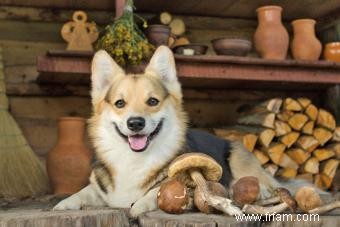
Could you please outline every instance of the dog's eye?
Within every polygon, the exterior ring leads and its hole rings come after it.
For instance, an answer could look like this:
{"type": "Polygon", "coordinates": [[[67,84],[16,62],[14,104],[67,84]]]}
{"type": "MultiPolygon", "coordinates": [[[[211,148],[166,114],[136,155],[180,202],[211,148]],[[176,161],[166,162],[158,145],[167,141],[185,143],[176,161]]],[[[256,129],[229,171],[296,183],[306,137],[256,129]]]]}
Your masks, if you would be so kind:
{"type": "Polygon", "coordinates": [[[152,97],[147,100],[147,104],[150,106],[154,106],[158,105],[159,101],[158,99],[152,97]]]}
{"type": "Polygon", "coordinates": [[[118,108],[123,108],[125,105],[126,104],[124,100],[122,99],[118,100],[113,104],[118,108]]]}

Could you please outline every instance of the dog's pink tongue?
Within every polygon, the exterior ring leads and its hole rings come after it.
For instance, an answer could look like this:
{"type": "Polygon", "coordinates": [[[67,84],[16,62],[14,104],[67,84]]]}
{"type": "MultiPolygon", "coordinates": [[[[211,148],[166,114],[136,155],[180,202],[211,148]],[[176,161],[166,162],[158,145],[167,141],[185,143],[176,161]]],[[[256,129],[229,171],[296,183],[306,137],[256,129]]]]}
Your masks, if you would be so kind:
{"type": "Polygon", "coordinates": [[[129,144],[132,149],[136,151],[141,150],[145,148],[147,144],[147,136],[129,136],[128,138],[129,144]]]}

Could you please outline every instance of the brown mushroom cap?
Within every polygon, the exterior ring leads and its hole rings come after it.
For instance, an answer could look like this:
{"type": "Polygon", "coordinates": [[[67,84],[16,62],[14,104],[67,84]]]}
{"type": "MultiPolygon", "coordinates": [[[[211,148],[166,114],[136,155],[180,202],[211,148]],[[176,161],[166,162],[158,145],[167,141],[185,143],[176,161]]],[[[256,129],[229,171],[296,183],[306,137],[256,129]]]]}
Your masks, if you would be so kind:
{"type": "Polygon", "coordinates": [[[312,187],[304,186],[306,187],[302,187],[296,192],[295,197],[295,199],[299,207],[302,211],[306,212],[322,205],[323,203],[319,195],[315,190],[313,187],[312,187]]]}
{"type": "Polygon", "coordinates": [[[232,185],[233,194],[233,198],[235,202],[239,205],[251,204],[257,200],[260,190],[259,182],[257,178],[253,176],[247,176],[239,179],[236,183],[232,185]]]}
{"type": "Polygon", "coordinates": [[[217,181],[221,178],[222,174],[222,167],[211,157],[205,154],[201,153],[187,153],[177,157],[177,158],[173,160],[169,167],[168,172],[168,176],[171,178],[175,177],[186,184],[186,185],[191,187],[195,187],[195,183],[192,180],[190,174],[190,170],[196,169],[200,171],[206,180],[211,181],[217,181]]]}
{"type": "Polygon", "coordinates": [[[292,212],[296,212],[295,211],[297,207],[296,201],[294,199],[291,195],[289,191],[287,189],[283,188],[276,188],[274,192],[276,195],[280,197],[280,201],[286,203],[292,212]]]}
{"type": "Polygon", "coordinates": [[[176,214],[183,213],[188,205],[189,199],[187,188],[184,184],[179,181],[175,179],[172,179],[172,180],[165,182],[161,184],[160,189],[157,196],[158,206],[160,209],[168,213],[172,213],[176,214]]]}

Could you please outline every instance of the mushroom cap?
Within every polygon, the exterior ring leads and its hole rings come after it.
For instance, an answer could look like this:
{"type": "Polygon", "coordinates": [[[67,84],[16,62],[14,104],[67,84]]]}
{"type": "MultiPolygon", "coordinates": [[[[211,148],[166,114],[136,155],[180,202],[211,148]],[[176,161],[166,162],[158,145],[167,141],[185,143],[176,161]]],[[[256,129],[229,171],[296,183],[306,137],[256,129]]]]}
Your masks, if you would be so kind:
{"type": "Polygon", "coordinates": [[[308,212],[308,211],[320,206],[324,203],[323,202],[318,194],[313,187],[307,186],[306,186],[299,188],[295,195],[295,199],[300,209],[304,211],[304,212],[308,212]]]}
{"type": "Polygon", "coordinates": [[[232,185],[233,195],[233,200],[239,205],[251,204],[257,200],[260,190],[259,182],[257,178],[253,176],[247,176],[239,179],[236,183],[232,185]]]}
{"type": "Polygon", "coordinates": [[[184,212],[189,202],[189,198],[187,188],[184,184],[179,181],[175,179],[172,179],[172,180],[165,182],[161,184],[159,192],[158,191],[157,197],[158,207],[162,210],[168,213],[179,214],[184,212]]]}
{"type": "Polygon", "coordinates": [[[274,192],[276,195],[280,197],[280,201],[283,202],[285,202],[289,207],[292,212],[295,212],[297,205],[295,200],[291,195],[289,191],[285,188],[278,187],[280,188],[276,188],[274,192]]]}
{"type": "Polygon", "coordinates": [[[175,158],[169,166],[168,172],[168,176],[171,178],[175,177],[186,184],[187,186],[192,187],[196,186],[191,178],[189,169],[190,170],[196,169],[199,170],[207,181],[217,181],[221,178],[222,174],[222,167],[211,157],[205,154],[201,153],[186,153],[175,158]]]}

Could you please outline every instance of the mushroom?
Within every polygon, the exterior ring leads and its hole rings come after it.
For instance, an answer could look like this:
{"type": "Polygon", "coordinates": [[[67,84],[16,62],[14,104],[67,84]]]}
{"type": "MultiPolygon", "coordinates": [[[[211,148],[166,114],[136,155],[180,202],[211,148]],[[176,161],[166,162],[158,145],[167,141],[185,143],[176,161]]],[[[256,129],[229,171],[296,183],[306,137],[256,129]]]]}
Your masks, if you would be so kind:
{"type": "Polygon", "coordinates": [[[211,206],[227,214],[232,215],[239,215],[243,212],[237,207],[233,205],[231,200],[220,196],[218,196],[209,191],[209,189],[206,180],[211,181],[217,181],[221,178],[222,174],[222,168],[214,159],[207,155],[200,153],[186,153],[176,158],[169,166],[168,172],[168,176],[171,178],[175,177],[186,183],[186,185],[194,187],[195,185],[202,193],[202,199],[208,203],[211,206]]]}
{"type": "Polygon", "coordinates": [[[293,212],[295,212],[296,207],[296,203],[294,199],[288,190],[284,188],[276,188],[274,192],[280,199],[280,203],[277,205],[269,207],[265,207],[257,205],[251,205],[247,204],[243,207],[242,211],[248,214],[258,214],[275,213],[279,213],[287,209],[288,208],[293,212]]]}
{"type": "Polygon", "coordinates": [[[338,200],[336,201],[334,201],[330,203],[313,209],[308,211],[308,213],[313,214],[320,214],[325,213],[337,208],[340,208],[340,201],[338,200]]]}
{"type": "Polygon", "coordinates": [[[252,176],[241,177],[232,187],[233,197],[233,199],[237,204],[242,206],[246,204],[250,204],[256,201],[258,197],[260,188],[259,186],[259,182],[257,178],[252,176]]]}
{"type": "MultiPolygon", "coordinates": [[[[215,208],[209,205],[203,198],[202,192],[200,191],[198,187],[197,186],[194,192],[194,203],[197,208],[202,212],[208,214],[218,212],[215,208]]],[[[212,194],[226,198],[228,195],[228,193],[225,187],[221,184],[217,182],[207,181],[208,189],[212,194]]]]}
{"type": "Polygon", "coordinates": [[[312,186],[305,186],[298,189],[298,190],[295,195],[295,199],[298,205],[298,206],[302,211],[307,212],[313,209],[322,205],[323,205],[323,203],[319,195],[312,186]]]}
{"type": "Polygon", "coordinates": [[[168,213],[179,214],[179,213],[183,213],[187,206],[189,201],[189,197],[188,195],[187,188],[184,184],[179,181],[175,179],[171,180],[161,184],[160,189],[157,196],[158,206],[160,209],[168,213]]]}

